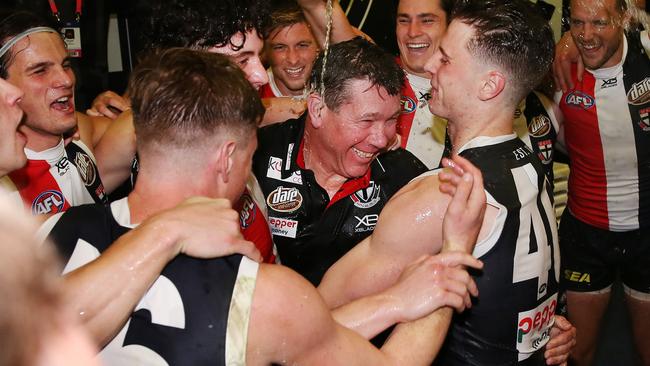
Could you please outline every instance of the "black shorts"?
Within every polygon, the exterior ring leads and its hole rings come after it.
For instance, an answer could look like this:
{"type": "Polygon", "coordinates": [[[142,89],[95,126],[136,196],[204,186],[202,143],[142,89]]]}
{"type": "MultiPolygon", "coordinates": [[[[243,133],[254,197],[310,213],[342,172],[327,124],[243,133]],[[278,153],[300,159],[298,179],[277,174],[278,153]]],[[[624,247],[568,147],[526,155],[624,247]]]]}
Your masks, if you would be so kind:
{"type": "Polygon", "coordinates": [[[564,289],[579,292],[591,292],[605,289],[613,283],[618,271],[625,286],[633,290],[645,293],[650,293],[650,229],[643,229],[625,232],[615,232],[601,229],[587,224],[577,219],[566,209],[562,216],[559,229],[559,235],[561,255],[561,282],[564,289]]]}

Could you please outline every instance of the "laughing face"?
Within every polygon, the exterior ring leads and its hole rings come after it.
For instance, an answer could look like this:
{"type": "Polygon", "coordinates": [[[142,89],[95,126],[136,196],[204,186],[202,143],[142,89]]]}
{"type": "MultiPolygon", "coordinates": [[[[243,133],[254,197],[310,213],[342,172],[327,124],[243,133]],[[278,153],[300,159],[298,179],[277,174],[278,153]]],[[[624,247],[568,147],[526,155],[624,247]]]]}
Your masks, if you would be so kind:
{"type": "Polygon", "coordinates": [[[409,72],[416,75],[429,78],[427,73],[424,69],[425,64],[435,51],[446,28],[446,15],[440,6],[439,0],[400,0],[397,13],[396,36],[402,62],[405,69],[409,72]]]}
{"type": "Polygon", "coordinates": [[[319,132],[323,140],[330,142],[330,149],[318,153],[331,155],[321,160],[331,163],[330,169],[345,178],[352,178],[364,175],[368,169],[373,159],[387,148],[389,142],[393,140],[396,134],[396,124],[400,109],[400,95],[390,96],[384,88],[374,86],[367,80],[352,80],[346,83],[348,101],[335,111],[325,107],[323,111],[323,122],[319,132]]]}
{"type": "Polygon", "coordinates": [[[318,54],[318,48],[313,35],[310,29],[306,23],[298,23],[281,28],[272,32],[266,41],[267,55],[277,85],[283,95],[290,96],[298,96],[302,95],[305,84],[311,72],[313,63],[318,54]]]}
{"type": "Polygon", "coordinates": [[[260,57],[263,46],[263,41],[255,30],[251,29],[244,34],[238,33],[231,37],[229,43],[223,46],[210,48],[206,51],[221,54],[228,56],[244,73],[246,78],[256,90],[268,82],[268,76],[262,64],[260,57]],[[242,45],[236,48],[231,45],[242,45]]]}
{"type": "Polygon", "coordinates": [[[571,0],[571,26],[570,31],[573,39],[578,48],[585,66],[591,69],[596,69],[614,66],[622,60],[624,30],[623,26],[624,16],[621,11],[616,9],[616,0],[571,0]]]}
{"type": "Polygon", "coordinates": [[[33,137],[39,136],[47,141],[57,143],[62,135],[76,126],[74,95],[75,78],[65,46],[60,36],[54,33],[40,32],[26,37],[13,46],[14,59],[8,69],[8,76],[7,81],[16,86],[24,92],[20,105],[25,114],[25,120],[21,130],[28,136],[28,147],[33,137]]]}

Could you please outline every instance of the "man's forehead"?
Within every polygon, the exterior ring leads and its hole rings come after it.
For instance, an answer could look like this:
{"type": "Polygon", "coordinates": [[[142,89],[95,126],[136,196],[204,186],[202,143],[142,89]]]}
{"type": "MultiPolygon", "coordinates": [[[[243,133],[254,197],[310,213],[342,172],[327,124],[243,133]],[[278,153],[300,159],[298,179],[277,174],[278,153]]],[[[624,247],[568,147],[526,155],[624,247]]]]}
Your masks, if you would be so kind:
{"type": "Polygon", "coordinates": [[[14,54],[14,62],[21,59],[30,63],[36,63],[46,61],[53,57],[67,57],[67,51],[64,43],[59,34],[45,32],[38,32],[30,35],[19,41],[12,47],[12,51],[14,54]]]}
{"type": "Polygon", "coordinates": [[[398,14],[404,14],[408,11],[410,15],[425,14],[431,13],[440,14],[440,13],[444,14],[444,11],[441,6],[440,0],[400,0],[398,6],[398,14]]]}

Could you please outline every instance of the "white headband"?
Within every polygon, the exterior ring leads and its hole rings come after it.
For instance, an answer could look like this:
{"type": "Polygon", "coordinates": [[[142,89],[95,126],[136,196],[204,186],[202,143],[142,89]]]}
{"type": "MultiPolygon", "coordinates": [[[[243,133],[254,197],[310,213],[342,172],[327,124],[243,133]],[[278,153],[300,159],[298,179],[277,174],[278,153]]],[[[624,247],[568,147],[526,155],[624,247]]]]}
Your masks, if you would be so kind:
{"type": "Polygon", "coordinates": [[[3,57],[5,53],[7,53],[11,47],[25,37],[31,34],[39,32],[58,33],[60,32],[48,27],[34,27],[27,30],[17,35],[12,38],[0,48],[0,57],[3,57]]]}

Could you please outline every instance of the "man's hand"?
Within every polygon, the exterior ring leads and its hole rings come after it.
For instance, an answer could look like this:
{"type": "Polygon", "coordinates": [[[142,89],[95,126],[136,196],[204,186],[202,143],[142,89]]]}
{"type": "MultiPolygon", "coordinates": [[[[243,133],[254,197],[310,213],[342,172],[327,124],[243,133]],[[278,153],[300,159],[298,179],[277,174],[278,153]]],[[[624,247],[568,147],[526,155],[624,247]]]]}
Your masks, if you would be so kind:
{"type": "Polygon", "coordinates": [[[192,197],[172,209],[163,212],[143,222],[140,226],[151,225],[153,230],[171,230],[176,248],[173,257],[180,253],[197,258],[214,258],[239,253],[259,262],[263,259],[254,244],[243,239],[240,230],[238,213],[232,209],[229,201],[225,199],[210,199],[203,197],[192,197]]]}
{"type": "Polygon", "coordinates": [[[582,81],[583,74],[585,69],[579,52],[571,36],[570,32],[566,32],[562,37],[556,46],[555,57],[553,63],[553,76],[556,89],[565,92],[574,88],[571,76],[571,67],[572,63],[577,63],[577,80],[582,81]]]}
{"type": "Polygon", "coordinates": [[[456,250],[468,253],[472,252],[482,225],[486,207],[486,199],[481,172],[467,160],[459,156],[455,156],[453,160],[443,159],[442,163],[445,169],[439,173],[440,191],[452,196],[443,220],[443,251],[456,250]]]}
{"type": "Polygon", "coordinates": [[[94,100],[91,108],[86,111],[87,115],[95,117],[104,116],[109,118],[115,120],[121,112],[130,109],[130,101],[127,99],[111,91],[105,91],[97,96],[94,100]]]}
{"type": "Polygon", "coordinates": [[[474,281],[463,267],[482,269],[483,263],[468,254],[460,252],[446,252],[434,256],[426,255],[421,257],[405,268],[396,284],[386,290],[385,294],[394,300],[395,308],[400,314],[400,321],[403,322],[416,320],[429,314],[439,308],[449,306],[460,312],[471,306],[471,296],[478,297],[478,289],[474,281]]]}
{"type": "Polygon", "coordinates": [[[551,330],[550,339],[546,346],[546,350],[544,354],[547,365],[559,365],[566,366],[570,352],[576,343],[576,329],[567,319],[562,316],[556,315],[554,325],[551,330]]]}

